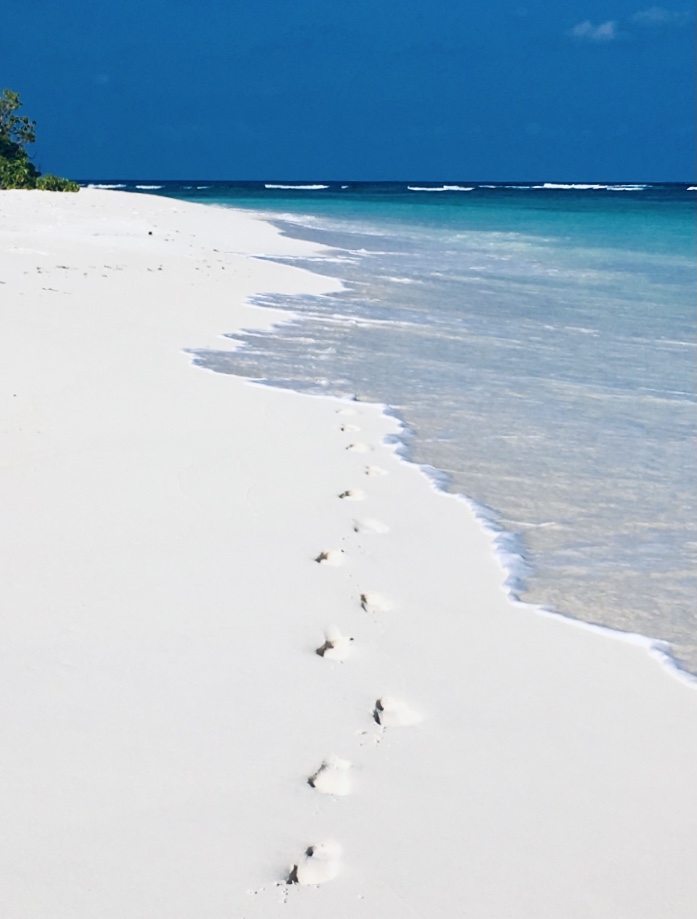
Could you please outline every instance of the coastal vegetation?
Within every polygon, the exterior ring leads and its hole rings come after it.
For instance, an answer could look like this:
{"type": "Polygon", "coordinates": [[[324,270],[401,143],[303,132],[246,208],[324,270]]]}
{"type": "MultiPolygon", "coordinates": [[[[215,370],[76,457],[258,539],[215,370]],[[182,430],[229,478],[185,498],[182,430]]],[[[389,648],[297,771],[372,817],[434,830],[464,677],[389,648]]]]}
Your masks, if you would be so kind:
{"type": "Polygon", "coordinates": [[[50,191],[78,191],[79,187],[76,182],[51,174],[42,175],[31,161],[26,147],[35,142],[36,136],[35,131],[36,123],[26,116],[17,114],[22,105],[18,92],[7,89],[0,92],[0,189],[40,189],[50,191]]]}

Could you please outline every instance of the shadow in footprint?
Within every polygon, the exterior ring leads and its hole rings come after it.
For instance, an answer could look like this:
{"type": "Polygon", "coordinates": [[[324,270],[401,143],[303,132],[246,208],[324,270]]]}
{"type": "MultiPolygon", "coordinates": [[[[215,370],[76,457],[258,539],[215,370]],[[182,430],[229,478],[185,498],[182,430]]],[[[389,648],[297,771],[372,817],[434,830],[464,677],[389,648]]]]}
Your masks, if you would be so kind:
{"type": "Polygon", "coordinates": [[[317,771],[307,779],[308,784],[320,793],[338,796],[344,796],[350,794],[352,785],[350,772],[352,763],[335,756],[331,756],[325,759],[317,771]]]}
{"type": "Polygon", "coordinates": [[[387,695],[377,699],[373,712],[373,717],[376,723],[383,727],[406,726],[416,724],[422,721],[422,716],[411,708],[405,701],[387,695]]]}
{"type": "Polygon", "coordinates": [[[360,596],[360,603],[363,610],[370,614],[387,612],[393,609],[393,603],[386,597],[378,593],[362,593],[360,596]]]}
{"type": "Polygon", "coordinates": [[[335,842],[327,842],[311,846],[306,850],[302,859],[296,864],[292,866],[287,878],[287,884],[297,884],[303,886],[312,886],[322,884],[333,879],[338,875],[340,868],[341,848],[335,842]]]}
{"type": "Polygon", "coordinates": [[[341,566],[344,562],[344,549],[338,550],[323,550],[314,560],[316,563],[330,566],[341,566]]]}
{"type": "Polygon", "coordinates": [[[359,533],[385,533],[389,532],[389,526],[378,520],[371,518],[354,520],[353,525],[354,532],[359,533]]]}
{"type": "Polygon", "coordinates": [[[319,656],[330,660],[343,661],[351,654],[351,644],[354,639],[349,636],[343,636],[337,629],[333,629],[325,634],[325,642],[314,652],[319,656]]]}
{"type": "Polygon", "coordinates": [[[358,489],[347,489],[338,495],[339,498],[343,500],[356,501],[361,501],[365,499],[366,495],[362,490],[358,489]]]}

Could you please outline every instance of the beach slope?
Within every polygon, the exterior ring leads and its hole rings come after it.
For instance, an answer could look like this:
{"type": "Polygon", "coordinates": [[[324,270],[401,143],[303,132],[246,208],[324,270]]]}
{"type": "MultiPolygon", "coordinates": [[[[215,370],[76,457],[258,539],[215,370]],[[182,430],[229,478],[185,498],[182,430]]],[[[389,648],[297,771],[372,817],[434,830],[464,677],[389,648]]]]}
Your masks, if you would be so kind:
{"type": "Polygon", "coordinates": [[[697,692],[641,643],[546,615],[509,599],[493,541],[465,502],[440,493],[385,442],[399,427],[376,406],[278,391],[195,367],[186,349],[221,348],[220,334],[244,327],[268,327],[281,316],[246,304],[256,292],[320,294],[335,282],[259,256],[297,256],[312,250],[251,215],[161,198],[87,189],[76,195],[0,191],[0,614],[2,618],[0,914],[8,919],[327,919],[475,918],[480,919],[693,919],[697,891],[697,692]]]}

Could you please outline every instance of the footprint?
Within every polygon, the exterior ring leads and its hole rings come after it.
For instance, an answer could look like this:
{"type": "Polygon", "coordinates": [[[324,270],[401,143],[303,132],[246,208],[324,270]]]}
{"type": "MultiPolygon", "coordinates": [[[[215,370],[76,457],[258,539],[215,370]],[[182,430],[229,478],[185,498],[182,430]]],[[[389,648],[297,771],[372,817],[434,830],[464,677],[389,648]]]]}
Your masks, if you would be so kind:
{"type": "Polygon", "coordinates": [[[318,770],[308,778],[308,784],[320,793],[338,796],[344,796],[350,794],[351,790],[350,762],[332,755],[323,761],[318,770]]]}
{"type": "Polygon", "coordinates": [[[337,495],[340,499],[352,501],[360,501],[364,500],[366,496],[364,492],[360,489],[348,489],[337,495]]]}
{"type": "Polygon", "coordinates": [[[311,846],[306,851],[302,859],[292,867],[287,879],[287,884],[297,884],[305,886],[318,885],[322,884],[333,879],[338,875],[340,868],[341,849],[336,842],[326,842],[311,846]]]}
{"type": "Polygon", "coordinates": [[[324,550],[313,560],[316,562],[328,566],[341,566],[344,562],[344,549],[339,550],[324,550]]]}
{"type": "Polygon", "coordinates": [[[363,453],[370,452],[371,448],[370,446],[364,443],[360,442],[356,442],[348,445],[345,450],[358,453],[363,453]]]}
{"type": "Polygon", "coordinates": [[[340,428],[341,431],[347,433],[353,433],[357,432],[361,430],[359,426],[352,424],[342,424],[340,428]]]}
{"type": "Polygon", "coordinates": [[[354,532],[359,533],[384,533],[389,532],[389,527],[385,524],[378,520],[370,518],[359,520],[354,520],[353,525],[354,532]]]}
{"type": "Polygon", "coordinates": [[[416,724],[422,720],[421,715],[409,707],[409,705],[404,701],[388,695],[380,698],[376,701],[373,713],[373,717],[377,724],[383,727],[404,726],[416,724]]]}
{"type": "Polygon", "coordinates": [[[343,636],[337,629],[333,629],[325,633],[325,641],[320,647],[316,649],[316,654],[327,659],[339,661],[343,661],[350,656],[353,637],[343,636]]]}
{"type": "Polygon", "coordinates": [[[387,612],[393,609],[393,603],[386,597],[378,593],[362,593],[360,596],[360,603],[363,610],[370,614],[387,612]]]}
{"type": "Polygon", "coordinates": [[[386,470],[379,466],[371,465],[365,467],[365,474],[369,476],[384,476],[389,474],[386,470]]]}
{"type": "Polygon", "coordinates": [[[348,407],[337,410],[336,414],[344,416],[352,416],[357,414],[355,409],[348,407]]]}

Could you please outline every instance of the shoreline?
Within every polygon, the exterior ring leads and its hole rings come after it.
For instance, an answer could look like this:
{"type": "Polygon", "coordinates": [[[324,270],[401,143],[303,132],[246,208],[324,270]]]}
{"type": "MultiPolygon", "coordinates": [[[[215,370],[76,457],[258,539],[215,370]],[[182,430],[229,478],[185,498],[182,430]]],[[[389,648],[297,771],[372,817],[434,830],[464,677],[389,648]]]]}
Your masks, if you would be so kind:
{"type": "MultiPolygon", "coordinates": [[[[690,591],[692,586],[690,553],[682,548],[691,545],[692,525],[679,510],[690,502],[690,488],[683,488],[670,523],[684,536],[681,544],[673,540],[672,553],[664,546],[664,558],[669,559],[676,574],[672,581],[665,577],[662,558],[655,555],[656,545],[649,546],[652,552],[640,566],[629,544],[623,554],[609,543],[616,533],[607,528],[592,532],[589,527],[574,529],[587,504],[573,505],[572,490],[567,490],[567,512],[571,521],[569,529],[582,546],[597,545],[598,551],[577,561],[578,569],[587,564],[590,570],[574,579],[573,565],[567,561],[569,571],[565,572],[559,544],[552,549],[540,543],[539,534],[544,527],[539,522],[548,518],[534,515],[550,513],[552,522],[558,519],[554,510],[547,511],[542,500],[528,511],[536,523],[527,524],[528,517],[516,516],[515,501],[521,494],[507,495],[490,482],[485,489],[466,470],[463,431],[457,432],[461,457],[440,451],[429,442],[429,436],[437,441],[444,425],[429,425],[421,406],[398,388],[406,379],[398,377],[395,386],[371,385],[368,378],[361,385],[361,367],[351,367],[340,358],[328,357],[327,380],[313,387],[314,375],[311,364],[307,374],[292,369],[293,337],[314,336],[312,319],[321,321],[317,340],[323,339],[325,348],[342,340],[322,325],[322,319],[334,313],[351,315],[353,306],[365,320],[365,303],[361,302],[359,276],[331,263],[341,257],[324,259],[320,256],[297,262],[308,270],[340,274],[348,289],[337,297],[329,297],[330,308],[309,305],[309,316],[294,308],[290,297],[287,302],[290,330],[285,323],[264,343],[262,335],[240,336],[243,346],[239,357],[229,360],[233,372],[262,380],[265,374],[281,377],[281,385],[303,392],[308,385],[315,392],[321,388],[339,396],[354,389],[361,400],[391,403],[395,399],[406,427],[406,435],[402,438],[413,461],[449,471],[446,489],[454,494],[463,494],[474,502],[486,524],[504,535],[502,551],[509,569],[512,595],[524,602],[578,621],[632,635],[643,635],[653,643],[664,644],[677,672],[697,676],[692,625],[693,618],[690,591]],[[603,571],[621,572],[627,567],[629,582],[622,585],[620,577],[603,579],[603,571]],[[611,553],[603,560],[603,538],[607,538],[611,553]],[[420,433],[413,437],[409,427],[414,421],[420,433]],[[687,575],[687,585],[682,589],[681,568],[687,575]],[[560,573],[556,581],[554,563],[559,563],[560,573]],[[343,385],[327,385],[334,379],[340,379],[343,385]],[[291,378],[288,382],[283,379],[287,373],[291,378]],[[280,343],[272,341],[276,333],[280,343]]],[[[308,217],[285,215],[266,210],[259,212],[289,237],[320,244],[324,239],[308,217]]],[[[641,520],[651,520],[651,508],[644,507],[644,515],[620,511],[614,522],[616,528],[642,527],[641,520]]],[[[655,493],[653,500],[656,531],[664,520],[660,509],[672,507],[666,492],[664,504],[657,503],[655,493]]],[[[634,466],[634,496],[645,487],[646,479],[634,466]]],[[[350,239],[335,243],[346,256],[351,253],[350,239]]],[[[377,280],[366,261],[366,279],[377,280]]],[[[365,337],[353,343],[360,342],[370,350],[371,340],[365,337]]],[[[220,372],[228,372],[224,356],[220,361],[220,372]]],[[[644,549],[639,532],[635,548],[644,549]]],[[[492,432],[499,427],[489,419],[488,426],[492,432]]],[[[286,307],[271,298],[268,305],[286,307]]],[[[575,479],[567,475],[567,489],[575,479]]],[[[397,301],[388,299],[388,305],[395,306],[397,301]]],[[[480,462],[480,472],[483,455],[474,457],[480,462]]],[[[586,500],[592,501],[593,495],[586,494],[586,500]]],[[[609,500],[606,488],[604,499],[609,500]]],[[[334,240],[337,232],[335,219],[334,240]]],[[[211,363],[215,367],[215,354],[211,363]]]]}
{"type": "MultiPolygon", "coordinates": [[[[564,620],[592,630],[596,630],[618,640],[624,640],[643,646],[649,655],[654,656],[674,677],[688,683],[697,685],[697,675],[675,654],[670,640],[654,635],[582,618],[572,613],[525,598],[525,576],[533,569],[525,554],[522,534],[499,525],[496,518],[502,513],[455,489],[451,475],[439,468],[412,458],[413,451],[404,432],[412,433],[408,424],[394,406],[370,399],[360,398],[358,402],[377,406],[388,417],[393,417],[399,422],[400,431],[393,435],[403,461],[418,468],[432,483],[435,490],[465,502],[477,517],[483,530],[494,535],[495,553],[506,574],[505,588],[511,600],[532,611],[564,620]]],[[[354,397],[338,393],[309,393],[287,386],[281,386],[262,378],[242,376],[245,381],[272,389],[291,392],[307,397],[349,399],[354,397]]],[[[272,333],[275,329],[302,319],[301,313],[285,307],[279,317],[272,322],[268,331],[272,333]]],[[[289,239],[316,245],[300,235],[291,235],[281,228],[271,212],[260,212],[262,217],[289,239]]],[[[196,356],[195,365],[213,372],[228,374],[223,370],[213,370],[202,362],[206,350],[190,351],[196,356]]],[[[263,310],[276,310],[274,306],[263,303],[259,297],[254,297],[251,304],[263,310]]],[[[237,344],[234,332],[227,340],[237,344]]],[[[256,214],[256,212],[242,209],[244,213],[256,214]]],[[[311,257],[301,257],[306,263],[311,257]]],[[[338,283],[344,283],[343,279],[336,278],[338,283]]]]}
{"type": "MultiPolygon", "coordinates": [[[[491,535],[494,553],[505,575],[503,588],[512,603],[534,613],[558,619],[618,641],[625,641],[643,648],[649,656],[654,657],[672,677],[697,688],[697,675],[686,669],[676,657],[671,654],[671,644],[667,640],[636,632],[617,628],[598,622],[593,622],[577,618],[568,613],[522,599],[516,585],[519,579],[514,566],[524,566],[528,564],[522,552],[506,547],[503,543],[507,541],[518,543],[517,535],[496,524],[492,517],[491,510],[470,497],[459,492],[447,490],[444,484],[447,474],[433,467],[417,463],[405,455],[402,461],[417,468],[432,482],[434,490],[464,502],[479,522],[484,532],[491,535]]],[[[385,411],[392,411],[387,405],[385,411]]],[[[404,451],[408,455],[408,445],[404,451]]]]}
{"type": "MultiPolygon", "coordinates": [[[[577,618],[570,614],[523,599],[518,591],[519,576],[516,572],[516,566],[527,566],[527,561],[518,547],[518,536],[498,525],[492,517],[496,512],[463,493],[447,489],[451,478],[443,470],[411,459],[408,443],[400,434],[409,427],[393,407],[383,403],[345,398],[347,405],[374,405],[386,418],[398,421],[399,431],[389,435],[384,445],[392,447],[399,461],[419,471],[430,483],[434,492],[464,503],[491,542],[493,555],[502,570],[502,588],[512,604],[527,612],[559,620],[617,641],[624,641],[641,648],[674,678],[692,687],[697,687],[697,675],[683,667],[679,659],[671,655],[671,643],[664,639],[577,618]],[[506,546],[504,542],[514,542],[514,548],[506,546]]],[[[340,396],[305,393],[285,387],[276,387],[262,379],[243,378],[246,383],[292,393],[311,399],[343,400],[340,396]]],[[[287,312],[292,319],[294,314],[287,312]]]]}
{"type": "MultiPolygon", "coordinates": [[[[516,566],[526,567],[528,563],[519,547],[518,536],[498,525],[493,517],[496,512],[463,493],[447,489],[451,478],[444,471],[430,465],[411,459],[408,442],[399,434],[409,427],[392,405],[328,394],[306,393],[286,387],[278,387],[262,379],[241,377],[247,384],[289,393],[310,399],[346,401],[347,405],[374,406],[387,418],[398,421],[399,430],[388,435],[385,445],[394,448],[394,452],[399,461],[419,471],[430,483],[435,493],[463,502],[479,524],[483,533],[491,540],[492,554],[502,570],[502,588],[512,604],[528,612],[560,620],[617,641],[624,641],[641,648],[674,678],[690,686],[697,687],[697,675],[686,668],[671,652],[671,643],[665,639],[578,618],[562,611],[523,599],[519,590],[520,577],[516,572],[516,566]],[[515,547],[505,546],[505,542],[512,542],[515,547]]],[[[288,311],[283,314],[292,322],[295,314],[288,311]]],[[[215,373],[221,372],[203,368],[215,373]]]]}
{"type": "Polygon", "coordinates": [[[162,198],[83,190],[69,200],[35,192],[0,193],[1,252],[3,423],[7,436],[2,459],[3,542],[2,609],[6,611],[6,829],[2,851],[11,876],[0,903],[11,919],[106,915],[171,919],[285,917],[521,916],[533,919],[689,916],[697,891],[692,875],[697,809],[692,770],[697,752],[697,694],[629,640],[611,642],[593,626],[571,631],[567,617],[535,611],[507,596],[494,538],[468,500],[440,491],[421,469],[398,455],[398,422],[372,403],[310,398],[194,367],[187,349],[219,345],[224,330],[274,325],[274,313],[247,305],[259,290],[320,293],[331,280],[255,256],[310,251],[247,214],[162,198]],[[306,847],[318,846],[319,861],[307,863],[306,847]],[[301,884],[286,885],[294,864],[301,884]]]}

